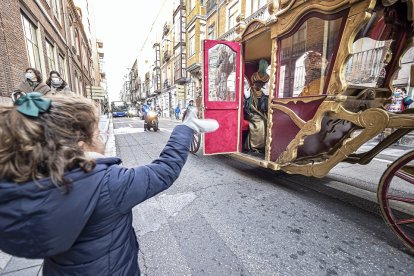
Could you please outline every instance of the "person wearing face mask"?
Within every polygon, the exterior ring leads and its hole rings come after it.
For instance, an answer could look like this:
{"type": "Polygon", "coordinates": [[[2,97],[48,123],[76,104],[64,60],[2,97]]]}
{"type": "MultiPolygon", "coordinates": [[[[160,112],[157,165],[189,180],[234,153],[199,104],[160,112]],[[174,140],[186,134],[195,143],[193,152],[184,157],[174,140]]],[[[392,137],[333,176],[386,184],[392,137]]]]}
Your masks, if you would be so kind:
{"type": "Polygon", "coordinates": [[[58,94],[71,95],[73,94],[70,90],[68,85],[67,85],[66,81],[63,80],[60,75],[57,71],[51,71],[48,79],[46,82],[46,84],[50,87],[52,95],[53,94],[58,94]]]}
{"type": "Polygon", "coordinates": [[[24,80],[15,88],[13,92],[25,92],[25,93],[34,91],[39,92],[45,95],[51,91],[50,87],[43,82],[42,81],[42,77],[40,71],[34,68],[26,68],[24,76],[24,80]]]}

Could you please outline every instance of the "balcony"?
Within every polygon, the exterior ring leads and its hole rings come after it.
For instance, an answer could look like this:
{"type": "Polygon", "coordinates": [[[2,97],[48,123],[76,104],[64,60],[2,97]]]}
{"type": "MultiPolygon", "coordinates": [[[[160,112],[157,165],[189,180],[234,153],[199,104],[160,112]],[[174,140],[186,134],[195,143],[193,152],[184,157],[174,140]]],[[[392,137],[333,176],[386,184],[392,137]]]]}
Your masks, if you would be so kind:
{"type": "Polygon", "coordinates": [[[220,35],[219,40],[233,41],[235,39],[236,35],[235,29],[237,28],[234,27],[232,28],[221,36],[220,35]]]}
{"type": "Polygon", "coordinates": [[[269,17],[269,14],[267,9],[267,5],[265,5],[245,19],[246,26],[254,20],[258,19],[264,21],[269,17]]]}

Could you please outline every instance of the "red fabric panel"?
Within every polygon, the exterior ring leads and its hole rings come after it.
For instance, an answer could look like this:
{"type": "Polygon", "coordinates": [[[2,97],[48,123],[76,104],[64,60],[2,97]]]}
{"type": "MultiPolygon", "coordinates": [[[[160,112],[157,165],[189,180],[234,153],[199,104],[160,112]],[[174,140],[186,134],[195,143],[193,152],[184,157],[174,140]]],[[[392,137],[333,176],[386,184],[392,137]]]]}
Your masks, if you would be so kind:
{"type": "Polygon", "coordinates": [[[250,62],[246,62],[244,65],[244,74],[247,78],[249,82],[250,86],[252,86],[251,78],[253,74],[254,73],[258,71],[259,67],[258,63],[254,62],[256,63],[250,62]]]}
{"type": "Polygon", "coordinates": [[[237,152],[238,123],[237,116],[238,118],[238,110],[236,109],[234,110],[209,110],[207,118],[216,119],[219,124],[219,129],[212,133],[205,133],[205,153],[209,154],[221,152],[237,152]]]}
{"type": "MultiPolygon", "coordinates": [[[[276,161],[280,154],[285,151],[286,148],[289,144],[295,137],[300,130],[287,114],[277,109],[273,109],[273,115],[272,119],[273,123],[272,128],[272,137],[270,157],[270,161],[276,161]]],[[[287,107],[293,111],[301,118],[305,121],[312,119],[318,109],[320,105],[324,100],[324,99],[317,100],[307,103],[300,101],[294,103],[293,101],[286,104],[280,104],[287,107]]]]}
{"type": "Polygon", "coordinates": [[[247,120],[242,120],[242,131],[248,131],[249,129],[249,121],[247,120]]]}

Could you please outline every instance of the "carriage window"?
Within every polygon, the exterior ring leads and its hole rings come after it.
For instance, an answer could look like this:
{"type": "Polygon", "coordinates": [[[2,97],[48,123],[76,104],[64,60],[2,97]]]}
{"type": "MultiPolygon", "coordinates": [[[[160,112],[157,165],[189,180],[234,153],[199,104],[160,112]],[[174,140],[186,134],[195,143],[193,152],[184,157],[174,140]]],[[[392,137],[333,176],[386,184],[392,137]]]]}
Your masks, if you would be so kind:
{"type": "Polygon", "coordinates": [[[391,56],[390,48],[392,40],[381,41],[372,39],[368,37],[359,39],[353,43],[353,47],[352,54],[347,63],[345,73],[348,84],[353,86],[368,87],[378,87],[382,86],[386,73],[385,68],[389,61],[391,56]]]}
{"type": "Polygon", "coordinates": [[[312,17],[304,22],[294,34],[280,40],[280,62],[278,92],[278,98],[288,97],[309,96],[320,95],[324,93],[324,88],[327,76],[334,52],[337,47],[338,38],[342,22],[342,17],[334,20],[328,20],[312,17]]]}
{"type": "Polygon", "coordinates": [[[368,24],[360,30],[356,37],[352,47],[352,53],[346,64],[345,71],[345,77],[348,84],[355,87],[370,87],[374,88],[383,86],[384,80],[386,76],[386,67],[392,57],[392,49],[391,51],[392,40],[390,39],[392,34],[391,29],[385,22],[383,10],[375,11],[368,24]]]}
{"type": "Polygon", "coordinates": [[[208,64],[208,79],[209,93],[208,97],[209,101],[236,101],[236,53],[228,45],[219,44],[208,50],[209,59],[208,64]]]}
{"type": "Polygon", "coordinates": [[[400,68],[398,72],[394,75],[394,79],[392,83],[394,90],[400,88],[408,97],[414,98],[413,88],[414,84],[414,46],[410,47],[401,58],[400,68]]]}

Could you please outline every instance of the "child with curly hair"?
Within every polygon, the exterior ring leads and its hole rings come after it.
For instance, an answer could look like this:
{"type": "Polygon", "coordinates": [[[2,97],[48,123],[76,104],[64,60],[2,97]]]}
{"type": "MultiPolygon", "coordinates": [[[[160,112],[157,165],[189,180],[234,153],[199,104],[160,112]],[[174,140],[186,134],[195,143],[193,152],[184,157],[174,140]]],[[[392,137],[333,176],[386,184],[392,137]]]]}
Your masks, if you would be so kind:
{"type": "Polygon", "coordinates": [[[41,93],[31,92],[14,99],[14,106],[0,106],[0,206],[0,250],[19,257],[44,258],[43,275],[139,275],[138,256],[138,245],[132,223],[132,208],[138,204],[170,187],[177,178],[186,161],[194,132],[209,132],[219,128],[216,121],[197,120],[191,112],[182,125],[175,127],[167,144],[158,159],[145,166],[127,168],[120,166],[121,159],[114,157],[103,157],[104,145],[99,139],[98,114],[93,102],[81,97],[54,96],[46,97],[41,93]]]}

